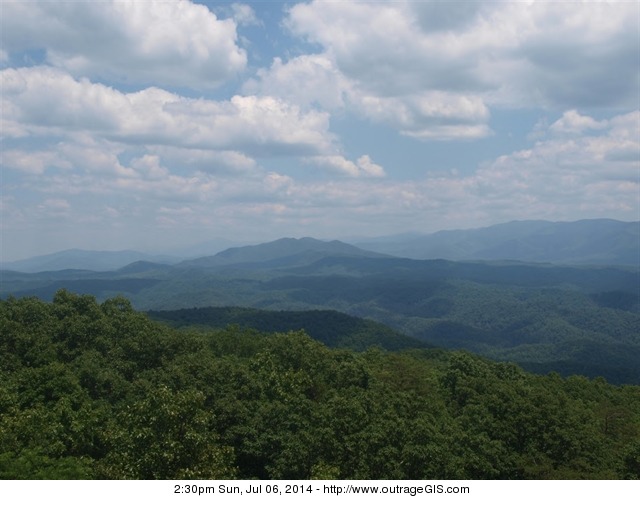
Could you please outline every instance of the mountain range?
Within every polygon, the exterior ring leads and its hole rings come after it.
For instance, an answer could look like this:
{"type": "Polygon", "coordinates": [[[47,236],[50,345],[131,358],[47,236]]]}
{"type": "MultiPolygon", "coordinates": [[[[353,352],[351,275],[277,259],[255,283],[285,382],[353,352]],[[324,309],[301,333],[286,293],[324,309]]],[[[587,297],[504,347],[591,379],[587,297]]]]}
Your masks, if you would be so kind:
{"type": "Polygon", "coordinates": [[[358,248],[352,245],[335,240],[327,242],[308,237],[299,239],[291,238],[284,238],[271,242],[250,246],[229,248],[212,256],[183,261],[177,266],[187,268],[208,268],[238,266],[248,268],[271,268],[307,265],[329,256],[346,256],[378,258],[384,255],[358,248]]]}
{"type": "Polygon", "coordinates": [[[457,261],[490,261],[511,260],[548,263],[640,266],[640,222],[627,222],[605,219],[594,219],[571,222],[517,221],[476,229],[441,231],[430,234],[401,234],[385,237],[352,239],[347,243],[336,241],[326,242],[310,238],[284,238],[272,242],[234,247],[231,241],[222,239],[165,255],[159,255],[135,251],[95,251],[72,249],[1,264],[0,269],[24,272],[39,272],[72,269],[99,271],[110,271],[138,261],[168,264],[180,263],[182,267],[202,268],[244,264],[283,266],[308,263],[327,255],[347,254],[374,257],[375,253],[413,259],[445,259],[457,261]],[[206,256],[207,249],[213,252],[206,256]]]}
{"type": "Polygon", "coordinates": [[[354,244],[361,248],[401,257],[420,259],[481,260],[515,260],[533,262],[616,265],[640,265],[640,222],[624,222],[607,219],[595,219],[569,222],[529,221],[516,221],[477,229],[442,231],[427,235],[406,234],[408,235],[356,240],[354,244]]]}
{"type": "MultiPolygon", "coordinates": [[[[554,238],[556,254],[570,254],[569,246],[593,247],[592,255],[579,264],[512,261],[457,261],[442,259],[414,259],[383,254],[337,241],[325,242],[310,238],[289,239],[225,250],[213,256],[169,264],[150,261],[133,261],[115,270],[66,269],[32,273],[0,270],[0,298],[30,296],[50,300],[61,287],[76,293],[95,295],[100,301],[118,295],[126,296],[137,309],[162,311],[204,308],[208,313],[182,314],[197,324],[217,326],[226,319],[250,327],[267,323],[311,329],[316,323],[341,321],[337,315],[302,315],[303,321],[284,314],[285,319],[272,317],[277,312],[332,310],[354,317],[378,322],[427,346],[464,349],[499,360],[513,361],[529,369],[605,377],[615,383],[640,383],[640,266],[621,263],[632,261],[633,248],[628,235],[638,224],[629,222],[615,246],[610,230],[600,229],[600,240],[610,240],[598,254],[611,250],[608,260],[617,263],[609,266],[596,257],[597,244],[571,236],[554,238]],[[226,307],[253,308],[225,316],[205,309],[226,307]]],[[[586,237],[588,223],[573,223],[586,237]]],[[[545,240],[538,230],[539,238],[527,233],[530,240],[545,240]]],[[[596,221],[592,226],[617,226],[596,221]]],[[[405,340],[395,346],[415,346],[405,340]]],[[[359,336],[358,346],[363,349],[363,338],[359,336]]]]}
{"type": "Polygon", "coordinates": [[[175,257],[164,255],[154,255],[138,251],[129,250],[115,251],[102,251],[75,249],[70,249],[53,253],[24,259],[18,261],[3,263],[0,267],[4,270],[10,270],[27,273],[76,269],[98,271],[105,271],[116,270],[131,263],[142,260],[163,263],[175,263],[180,260],[175,257]]]}

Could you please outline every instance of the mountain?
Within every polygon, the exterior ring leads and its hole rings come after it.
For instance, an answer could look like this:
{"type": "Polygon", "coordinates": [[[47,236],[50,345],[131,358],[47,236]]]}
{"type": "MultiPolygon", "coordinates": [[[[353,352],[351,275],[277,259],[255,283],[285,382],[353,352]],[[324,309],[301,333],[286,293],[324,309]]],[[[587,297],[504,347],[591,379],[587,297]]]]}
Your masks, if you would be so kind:
{"type": "Polygon", "coordinates": [[[167,263],[172,262],[172,258],[167,256],[153,256],[142,252],[126,250],[120,251],[100,251],[71,249],[2,264],[2,269],[29,273],[73,269],[78,269],[96,271],[105,271],[114,270],[141,260],[150,260],[160,263],[167,263]]]}
{"type": "Polygon", "coordinates": [[[422,259],[477,260],[514,260],[534,262],[611,265],[629,265],[638,266],[640,262],[640,222],[624,222],[606,219],[595,219],[570,222],[529,221],[515,221],[483,228],[464,230],[441,231],[427,235],[416,236],[406,235],[393,238],[387,237],[353,242],[360,248],[402,257],[422,259]]]}
{"type": "Polygon", "coordinates": [[[229,248],[254,244],[259,241],[253,240],[239,241],[237,240],[233,241],[229,239],[217,237],[196,244],[183,247],[175,247],[166,251],[170,254],[180,258],[178,260],[193,259],[208,256],[210,256],[229,248]]]}
{"type": "Polygon", "coordinates": [[[331,310],[285,311],[272,311],[250,308],[228,307],[206,307],[164,311],[148,311],[147,314],[151,319],[165,322],[174,327],[204,327],[216,329],[224,329],[231,325],[271,333],[297,331],[303,330],[312,337],[330,347],[349,348],[357,350],[363,350],[369,347],[378,346],[388,350],[395,350],[411,348],[432,348],[429,344],[417,339],[402,334],[380,323],[331,310]]]}
{"type": "Polygon", "coordinates": [[[302,239],[290,238],[284,238],[261,244],[227,249],[212,256],[183,261],[179,265],[180,267],[203,268],[238,266],[248,268],[269,268],[288,267],[309,264],[328,256],[381,257],[382,255],[353,246],[336,240],[327,242],[307,237],[302,239]]]}
{"type": "Polygon", "coordinates": [[[150,261],[143,260],[139,260],[128,264],[118,269],[117,272],[119,274],[125,275],[146,273],[156,271],[162,271],[171,269],[171,265],[163,263],[159,263],[150,261]]]}
{"type": "MultiPolygon", "coordinates": [[[[269,243],[226,250],[214,256],[167,265],[138,261],[111,272],[69,270],[28,274],[5,270],[0,271],[0,298],[34,296],[50,301],[58,289],[93,295],[100,301],[123,294],[139,309],[154,310],[232,306],[275,311],[330,310],[379,322],[403,334],[440,348],[462,348],[495,359],[515,362],[544,373],[553,369],[563,374],[600,375],[615,383],[640,383],[640,273],[637,265],[622,265],[629,232],[637,228],[637,223],[624,223],[616,243],[610,229],[600,228],[601,238],[587,239],[595,222],[587,221],[563,228],[582,228],[582,236],[558,238],[557,227],[551,223],[513,223],[489,228],[488,242],[504,247],[507,234],[519,231],[522,240],[534,240],[550,236],[553,242],[546,244],[547,250],[571,255],[570,247],[592,245],[592,258],[597,244],[618,266],[559,264],[512,261],[455,261],[440,259],[414,259],[386,256],[339,242],[324,242],[310,238],[277,240],[269,243]]],[[[601,221],[602,226],[620,226],[614,221],[601,221]]],[[[340,321],[335,316],[322,321],[329,323],[340,321]]]]}

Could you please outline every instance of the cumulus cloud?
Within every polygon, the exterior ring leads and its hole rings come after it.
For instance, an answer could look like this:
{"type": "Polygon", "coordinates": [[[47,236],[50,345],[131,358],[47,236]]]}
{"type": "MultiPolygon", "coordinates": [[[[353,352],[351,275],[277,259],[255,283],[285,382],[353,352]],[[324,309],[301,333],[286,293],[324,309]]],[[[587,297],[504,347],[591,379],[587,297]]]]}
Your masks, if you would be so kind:
{"type": "Polygon", "coordinates": [[[419,2],[403,1],[383,4],[363,2],[328,2],[317,0],[297,5],[290,8],[287,24],[293,33],[321,46],[343,74],[373,95],[381,97],[400,97],[424,91],[445,91],[480,97],[487,103],[522,107],[536,105],[574,108],[591,106],[636,107],[640,75],[637,64],[640,53],[638,46],[637,7],[631,3],[584,3],[579,8],[573,3],[532,2],[528,5],[506,2],[419,2]]]}
{"type": "Polygon", "coordinates": [[[464,91],[477,88],[483,85],[476,72],[479,49],[463,40],[464,32],[425,33],[420,27],[411,2],[375,3],[314,1],[309,4],[296,4],[289,12],[288,25],[294,33],[322,46],[332,57],[341,71],[347,76],[367,85],[370,90],[382,95],[410,94],[423,89],[437,90],[464,91]]]}
{"type": "Polygon", "coordinates": [[[0,229],[28,248],[47,235],[51,246],[64,246],[63,232],[75,240],[89,239],[97,230],[114,240],[156,240],[161,234],[196,239],[204,232],[233,233],[245,238],[293,235],[338,236],[348,231],[375,234],[408,229],[429,230],[487,224],[518,218],[573,219],[588,216],[638,219],[640,140],[637,90],[640,85],[637,6],[627,2],[443,2],[439,1],[339,2],[314,0],[285,10],[286,38],[271,24],[273,12],[260,21],[251,7],[237,2],[211,10],[188,1],[4,2],[0,39],[3,194],[0,206],[7,221],[0,229]],[[270,65],[257,71],[238,42],[237,28],[243,25],[244,46],[265,43],[264,50],[277,52],[270,65]],[[528,143],[522,136],[527,117],[542,117],[528,143]],[[409,138],[394,147],[378,137],[390,130],[409,138]],[[493,136],[498,133],[487,145],[459,143],[493,136]],[[337,137],[345,128],[364,131],[337,137]],[[454,165],[463,170],[457,173],[442,171],[454,165]]]}
{"type": "MultiPolygon", "coordinates": [[[[211,89],[232,78],[245,69],[247,58],[245,51],[237,45],[236,23],[231,19],[221,20],[204,6],[177,0],[153,0],[144,2],[111,0],[96,2],[2,2],[3,24],[0,39],[3,51],[18,51],[44,49],[48,63],[64,69],[76,76],[86,76],[108,78],[119,82],[144,85],[183,86],[199,89],[211,89]]],[[[239,6],[245,20],[250,12],[239,6]]]]}
{"type": "Polygon", "coordinates": [[[550,130],[556,133],[575,134],[579,134],[587,130],[599,130],[607,127],[607,122],[603,121],[599,122],[588,116],[581,115],[575,110],[571,110],[565,112],[561,118],[551,125],[550,130]]]}
{"type": "Polygon", "coordinates": [[[233,3],[230,7],[233,14],[233,17],[239,25],[259,25],[260,22],[255,13],[252,7],[246,4],[237,3],[233,3]]]}
{"type": "Polygon", "coordinates": [[[149,150],[161,157],[168,167],[192,172],[197,171],[207,174],[225,174],[242,175],[249,174],[258,170],[259,166],[256,160],[239,151],[227,150],[216,150],[183,148],[172,146],[161,146],[149,145],[149,150]]]}
{"type": "Polygon", "coordinates": [[[625,2],[586,2],[578,5],[565,3],[537,2],[527,11],[528,18],[513,8],[512,18],[518,17],[530,27],[522,34],[513,55],[522,62],[521,74],[512,76],[513,87],[519,89],[524,100],[530,99],[544,106],[575,107],[585,108],[592,107],[635,108],[637,104],[637,91],[640,84],[640,71],[637,65],[640,54],[638,43],[638,16],[637,5],[625,2]]]}
{"type": "Polygon", "coordinates": [[[273,97],[235,96],[226,101],[187,98],[155,87],[132,93],[123,93],[107,86],[73,78],[65,72],[47,67],[7,69],[0,72],[4,87],[2,101],[4,118],[10,124],[21,127],[17,134],[57,134],[71,132],[86,132],[117,141],[135,144],[158,144],[193,148],[241,151],[251,154],[277,154],[284,151],[294,154],[309,154],[325,152],[332,147],[334,137],[329,130],[328,114],[313,110],[303,112],[300,108],[273,97]]]}
{"type": "MultiPolygon", "coordinates": [[[[529,5],[478,1],[464,3],[431,1],[379,3],[359,2],[331,2],[316,0],[309,3],[299,3],[289,9],[285,24],[293,34],[321,46],[322,53],[298,56],[286,62],[276,57],[270,68],[259,70],[256,77],[245,84],[245,90],[290,99],[304,105],[315,105],[334,111],[343,109],[379,123],[389,125],[403,135],[422,140],[479,139],[493,134],[489,125],[490,107],[515,108],[538,106],[546,108],[573,108],[583,106],[636,106],[640,75],[637,65],[640,53],[637,43],[637,24],[634,20],[634,8],[628,4],[591,4],[580,6],[540,2],[529,5]]],[[[577,130],[579,121],[567,119],[556,125],[555,130],[577,130]]]]}
{"type": "Polygon", "coordinates": [[[15,170],[29,174],[40,175],[44,173],[46,168],[51,167],[55,167],[70,168],[70,163],[65,159],[60,157],[59,152],[50,150],[28,151],[12,149],[2,152],[2,164],[7,169],[15,170]]]}
{"type": "Polygon", "coordinates": [[[38,150],[28,149],[8,149],[2,152],[3,163],[8,169],[20,171],[27,174],[41,175],[48,171],[53,171],[59,174],[69,174],[81,169],[83,173],[88,174],[108,176],[130,176],[135,174],[134,170],[121,164],[118,156],[125,151],[126,146],[95,138],[85,135],[79,135],[57,142],[38,150]]]}
{"type": "Polygon", "coordinates": [[[562,135],[550,130],[546,139],[535,143],[530,147],[501,156],[479,167],[471,174],[451,173],[428,175],[422,179],[389,182],[385,180],[369,182],[364,186],[358,181],[318,183],[310,185],[298,184],[294,194],[302,211],[331,206],[341,213],[334,218],[335,225],[348,217],[354,225],[375,219],[378,232],[384,225],[391,231],[396,230],[399,223],[406,222],[406,226],[424,231],[440,229],[444,226],[463,226],[484,225],[512,219],[540,218],[574,220],[589,215],[618,218],[637,218],[640,212],[637,171],[640,160],[640,111],[594,122],[605,128],[596,133],[585,133],[568,140],[562,135]],[[624,153],[625,158],[614,159],[624,153]]]}
{"type": "Polygon", "coordinates": [[[369,155],[363,155],[358,158],[356,162],[347,159],[341,155],[325,155],[321,156],[311,157],[306,159],[309,163],[353,178],[360,177],[376,177],[378,178],[386,176],[383,167],[373,162],[369,155]]]}
{"type": "Polygon", "coordinates": [[[261,69],[257,71],[257,76],[247,81],[244,86],[244,90],[250,94],[258,93],[267,95],[287,98],[301,105],[311,106],[316,105],[326,109],[333,110],[343,107],[348,96],[357,96],[357,92],[353,91],[354,84],[341,73],[328,55],[320,54],[300,55],[286,62],[277,56],[269,69],[261,69]]]}
{"type": "Polygon", "coordinates": [[[368,176],[375,177],[381,177],[385,176],[385,173],[383,167],[379,165],[374,163],[368,155],[363,155],[357,159],[357,164],[362,173],[368,176]]]}
{"type": "MultiPolygon", "coordinates": [[[[136,172],[128,177],[91,173],[81,180],[77,174],[67,173],[38,176],[38,187],[51,201],[18,205],[10,211],[12,218],[34,219],[51,212],[51,218],[64,218],[66,222],[79,222],[71,212],[69,196],[82,190],[81,198],[98,198],[103,205],[129,204],[126,214],[127,225],[118,226],[119,232],[144,225],[145,235],[158,237],[167,228],[179,233],[200,229],[232,229],[237,236],[263,239],[273,232],[296,235],[334,236],[338,233],[376,234],[407,229],[429,231],[450,227],[472,227],[515,219],[537,218],[573,220],[586,215],[631,219],[639,216],[637,168],[640,157],[640,111],[597,121],[607,126],[596,133],[586,132],[568,140],[564,135],[548,130],[546,139],[535,142],[529,147],[503,155],[479,167],[472,173],[436,173],[402,181],[383,179],[361,181],[357,179],[297,180],[283,172],[252,173],[240,181],[227,175],[215,176],[195,171],[181,177],[168,169],[163,158],[150,152],[124,162],[125,154],[121,154],[122,163],[136,172]],[[628,158],[611,160],[618,152],[624,152],[628,158]]],[[[374,163],[364,154],[354,162],[338,155],[313,163],[333,166],[336,173],[362,172],[374,163]]],[[[96,225],[121,221],[122,215],[105,212],[102,219],[82,221],[96,225]]]]}
{"type": "MultiPolygon", "coordinates": [[[[593,121],[588,124],[597,123],[598,127],[609,127],[601,133],[580,135],[568,140],[551,130],[549,139],[538,142],[531,148],[500,157],[490,164],[481,167],[473,178],[468,181],[469,186],[477,187],[480,196],[489,201],[493,195],[501,198],[512,208],[513,216],[518,199],[524,204],[522,215],[549,217],[558,214],[565,217],[579,218],[584,210],[614,217],[622,212],[633,212],[639,215],[637,167],[640,156],[640,112],[635,112],[598,122],[593,121]],[[622,152],[633,158],[615,160],[612,156],[622,152]]],[[[568,117],[581,117],[576,113],[568,117]]]]}
{"type": "MultiPolygon", "coordinates": [[[[258,211],[262,212],[261,225],[294,231],[321,219],[328,236],[333,229],[361,231],[397,230],[399,224],[422,230],[440,229],[444,226],[463,226],[487,224],[517,218],[576,219],[588,214],[614,217],[639,215],[637,169],[640,158],[640,111],[592,122],[604,127],[596,132],[587,131],[570,139],[549,128],[545,138],[526,148],[506,154],[478,167],[473,173],[428,173],[423,178],[394,181],[384,178],[384,170],[365,154],[353,161],[337,154],[307,157],[310,164],[330,170],[337,176],[381,178],[375,180],[311,179],[299,180],[281,171],[260,172],[256,169],[238,180],[231,174],[209,174],[192,167],[182,175],[171,161],[181,153],[162,155],[151,150],[131,158],[118,144],[100,152],[88,142],[74,152],[70,146],[60,146],[57,158],[73,164],[73,171],[39,174],[33,188],[56,200],[75,196],[100,198],[106,203],[135,198],[143,213],[128,212],[134,218],[142,218],[144,213],[178,222],[188,217],[190,226],[207,224],[208,219],[223,219],[231,225],[252,218],[258,211]]],[[[61,214],[69,210],[61,203],[47,203],[51,210],[61,214]]],[[[577,112],[560,118],[587,117],[577,112]]],[[[27,208],[21,215],[31,216],[27,208]]],[[[44,212],[44,206],[34,211],[44,212]]]]}
{"type": "Polygon", "coordinates": [[[404,135],[419,139],[472,139],[485,137],[491,133],[488,126],[489,110],[479,96],[436,90],[419,91],[410,94],[382,95],[371,90],[368,83],[349,78],[340,71],[328,55],[303,55],[284,64],[280,58],[275,59],[270,69],[263,69],[258,72],[258,77],[244,84],[246,91],[288,98],[302,105],[323,107],[332,111],[348,109],[352,113],[379,123],[390,125],[404,135]]]}
{"type": "Polygon", "coordinates": [[[480,11],[486,3],[481,0],[473,0],[462,2],[444,2],[436,0],[426,0],[418,2],[412,2],[409,7],[415,14],[420,28],[427,32],[435,32],[458,31],[469,27],[477,18],[480,11]]]}
{"type": "Polygon", "coordinates": [[[382,97],[362,94],[354,98],[354,103],[368,118],[386,123],[396,128],[404,135],[419,139],[438,139],[442,140],[459,139],[470,139],[486,137],[492,132],[487,123],[489,119],[489,111],[480,98],[442,92],[434,91],[399,97],[382,97]]]}

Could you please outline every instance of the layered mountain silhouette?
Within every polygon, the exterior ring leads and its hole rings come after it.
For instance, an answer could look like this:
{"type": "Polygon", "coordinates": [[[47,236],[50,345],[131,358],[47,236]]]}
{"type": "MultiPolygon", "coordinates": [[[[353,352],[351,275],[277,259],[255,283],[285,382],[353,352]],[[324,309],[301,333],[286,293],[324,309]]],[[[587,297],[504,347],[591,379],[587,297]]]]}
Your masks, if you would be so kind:
{"type": "Polygon", "coordinates": [[[475,229],[441,231],[428,235],[408,234],[357,240],[350,244],[339,241],[323,241],[312,238],[284,238],[266,243],[229,248],[215,254],[188,260],[170,255],[153,255],[136,251],[96,251],[72,249],[1,264],[2,269],[29,273],[72,269],[80,269],[96,271],[111,271],[141,261],[164,264],[178,264],[182,268],[208,268],[235,266],[274,268],[309,264],[328,256],[378,257],[385,255],[416,259],[483,260],[511,260],[571,264],[640,266],[640,222],[627,222],[605,219],[596,219],[571,222],[517,221],[475,229]]]}
{"type": "Polygon", "coordinates": [[[384,257],[384,255],[362,249],[336,240],[327,242],[308,237],[298,239],[294,238],[284,238],[261,244],[227,249],[213,256],[198,258],[181,262],[179,267],[202,268],[208,268],[230,266],[259,267],[269,267],[273,268],[294,266],[310,264],[329,256],[378,257],[384,257]]]}
{"type": "Polygon", "coordinates": [[[111,271],[141,260],[163,263],[175,263],[178,259],[168,256],[156,256],[141,252],[129,250],[115,251],[100,251],[76,249],[71,249],[2,264],[2,269],[29,273],[75,269],[98,271],[111,271]]]}
{"type": "MultiPolygon", "coordinates": [[[[414,259],[382,254],[337,241],[286,238],[267,243],[224,250],[213,256],[168,264],[139,260],[139,253],[125,256],[138,258],[114,270],[54,270],[34,273],[0,270],[0,298],[33,296],[50,301],[58,289],[95,296],[100,301],[122,294],[140,310],[184,310],[177,316],[212,327],[228,321],[250,327],[271,324],[280,328],[303,328],[326,335],[342,324],[356,326],[347,335],[349,345],[365,348],[369,342],[385,347],[437,346],[443,348],[463,348],[495,359],[513,361],[540,372],[554,371],[604,377],[616,383],[640,383],[640,265],[633,264],[638,242],[637,223],[587,221],[557,226],[549,223],[515,223],[467,232],[434,234],[431,240],[456,238],[456,254],[472,255],[475,261],[453,261],[449,259],[414,259]],[[418,342],[408,340],[345,318],[327,310],[381,323],[418,342]],[[583,251],[579,263],[540,263],[526,260],[578,258],[580,247],[583,251]],[[184,313],[185,308],[231,308],[253,308],[213,311],[184,313]],[[494,257],[500,261],[480,261],[480,256],[494,257]],[[478,232],[486,233],[483,247],[478,232]],[[318,310],[313,314],[289,313],[318,310]]],[[[397,239],[395,244],[377,247],[388,252],[406,250],[397,239]]]]}
{"type": "Polygon", "coordinates": [[[515,221],[477,229],[441,231],[427,235],[409,235],[377,238],[354,243],[359,247],[396,256],[418,259],[483,260],[514,260],[536,262],[612,265],[640,265],[640,222],[624,222],[606,219],[595,219],[570,222],[527,221],[515,221]]]}

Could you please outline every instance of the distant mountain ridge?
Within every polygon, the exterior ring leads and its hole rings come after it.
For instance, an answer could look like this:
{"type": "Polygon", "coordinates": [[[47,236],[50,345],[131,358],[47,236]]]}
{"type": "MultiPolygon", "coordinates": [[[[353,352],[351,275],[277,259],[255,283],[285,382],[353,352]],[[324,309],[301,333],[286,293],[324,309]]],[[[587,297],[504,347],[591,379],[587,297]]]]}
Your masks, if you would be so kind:
{"type": "Polygon", "coordinates": [[[476,229],[441,231],[426,235],[407,235],[403,237],[385,237],[357,242],[353,244],[367,250],[377,251],[395,256],[418,259],[481,260],[512,260],[572,264],[635,265],[640,265],[640,222],[625,222],[607,219],[595,219],[570,222],[530,221],[515,221],[476,229]]]}
{"type": "MultiPolygon", "coordinates": [[[[0,270],[0,298],[33,296],[50,301],[59,289],[95,296],[99,302],[123,294],[138,308],[148,310],[178,310],[186,308],[239,307],[276,311],[330,310],[381,323],[405,335],[441,348],[463,348],[495,359],[512,361],[543,371],[577,372],[590,376],[601,375],[615,383],[640,383],[640,268],[636,267],[534,263],[518,261],[455,261],[440,259],[408,259],[371,253],[340,242],[323,242],[311,239],[283,239],[275,242],[230,250],[196,264],[160,265],[139,260],[114,271],[65,270],[33,273],[0,270]]],[[[339,316],[304,315],[308,325],[320,326],[324,332],[343,322],[339,316]]],[[[247,325],[245,313],[234,310],[226,320],[247,325]]],[[[275,323],[275,317],[253,312],[251,321],[275,323]]],[[[300,326],[295,314],[285,314],[288,329],[300,326]]],[[[212,316],[203,323],[211,326],[212,316]]]]}
{"type": "Polygon", "coordinates": [[[198,258],[181,262],[178,266],[185,267],[206,268],[243,265],[251,265],[261,267],[270,267],[302,265],[310,264],[328,256],[384,257],[384,255],[362,249],[340,241],[322,241],[310,237],[300,238],[282,238],[271,242],[241,247],[229,248],[213,256],[198,258]]]}
{"type": "Polygon", "coordinates": [[[141,252],[129,250],[115,251],[100,251],[76,249],[70,249],[53,253],[2,264],[1,269],[23,272],[37,272],[76,269],[96,271],[100,272],[115,270],[141,260],[150,261],[157,263],[175,263],[176,259],[169,256],[156,256],[141,252]]]}
{"type": "MultiPolygon", "coordinates": [[[[327,256],[347,256],[376,258],[386,256],[416,259],[479,260],[512,260],[539,263],[640,266],[640,222],[625,222],[607,219],[595,219],[570,222],[530,221],[514,221],[483,228],[441,231],[424,235],[410,233],[356,240],[346,243],[338,240],[324,241],[313,238],[282,238],[271,242],[228,248],[212,255],[186,259],[182,256],[156,255],[131,250],[115,251],[97,251],[73,249],[0,264],[0,269],[29,273],[73,269],[97,271],[113,271],[134,263],[144,261],[150,264],[175,264],[183,268],[218,268],[228,266],[251,268],[272,268],[297,266],[311,264],[327,256]]],[[[219,240],[207,246],[213,248],[227,242],[219,240]]]]}

